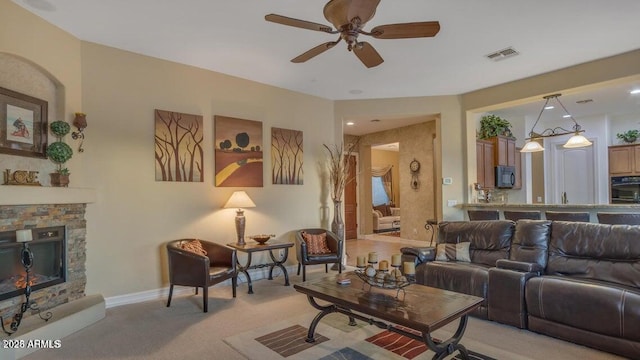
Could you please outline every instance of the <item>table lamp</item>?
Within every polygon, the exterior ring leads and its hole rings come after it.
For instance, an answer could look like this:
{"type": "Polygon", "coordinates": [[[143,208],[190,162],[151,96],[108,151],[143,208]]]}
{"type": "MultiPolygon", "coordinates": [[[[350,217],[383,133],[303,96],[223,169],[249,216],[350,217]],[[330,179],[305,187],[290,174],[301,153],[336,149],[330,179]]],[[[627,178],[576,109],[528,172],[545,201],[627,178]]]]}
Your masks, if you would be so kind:
{"type": "Polygon", "coordinates": [[[245,220],[244,211],[242,208],[256,207],[255,203],[252,201],[245,191],[235,191],[224,206],[224,208],[237,208],[235,220],[235,223],[237,235],[237,245],[244,245],[245,220]]]}

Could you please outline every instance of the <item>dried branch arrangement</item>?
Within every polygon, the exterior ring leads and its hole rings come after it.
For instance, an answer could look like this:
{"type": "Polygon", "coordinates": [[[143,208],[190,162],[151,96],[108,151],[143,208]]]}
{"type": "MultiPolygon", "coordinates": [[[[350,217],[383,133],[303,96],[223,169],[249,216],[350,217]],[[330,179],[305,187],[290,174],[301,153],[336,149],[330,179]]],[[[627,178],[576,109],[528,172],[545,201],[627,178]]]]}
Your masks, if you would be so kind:
{"type": "Polygon", "coordinates": [[[350,157],[357,145],[357,144],[349,144],[349,147],[345,149],[343,145],[339,146],[335,145],[330,146],[323,144],[328,153],[327,164],[329,171],[329,175],[331,191],[331,196],[333,201],[341,201],[345,187],[348,182],[350,174],[350,170],[348,162],[350,157]]]}

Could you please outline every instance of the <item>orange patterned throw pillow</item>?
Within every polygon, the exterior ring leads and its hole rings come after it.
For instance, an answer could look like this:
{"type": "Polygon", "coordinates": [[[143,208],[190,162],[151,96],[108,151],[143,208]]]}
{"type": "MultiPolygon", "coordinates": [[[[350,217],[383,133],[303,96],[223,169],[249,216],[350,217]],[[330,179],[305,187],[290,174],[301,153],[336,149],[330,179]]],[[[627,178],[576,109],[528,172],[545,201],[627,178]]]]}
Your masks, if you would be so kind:
{"type": "Polygon", "coordinates": [[[328,246],[326,238],[326,233],[316,234],[312,234],[304,232],[302,234],[308,248],[308,253],[312,255],[318,255],[332,253],[328,246]]]}
{"type": "Polygon", "coordinates": [[[200,241],[198,240],[190,240],[182,243],[181,246],[182,249],[202,255],[207,255],[207,253],[204,249],[200,241]]]}

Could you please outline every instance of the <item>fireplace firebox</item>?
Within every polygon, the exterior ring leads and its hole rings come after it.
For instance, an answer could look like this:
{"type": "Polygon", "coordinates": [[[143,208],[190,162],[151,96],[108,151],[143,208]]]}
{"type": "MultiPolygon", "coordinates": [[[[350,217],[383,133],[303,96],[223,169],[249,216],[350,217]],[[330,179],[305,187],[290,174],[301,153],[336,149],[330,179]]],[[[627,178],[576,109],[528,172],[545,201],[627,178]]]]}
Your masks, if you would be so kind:
{"type": "MultiPolygon", "coordinates": [[[[31,270],[31,287],[33,291],[66,282],[66,226],[56,226],[53,227],[32,228],[33,240],[27,244],[33,253],[33,266],[31,270]]],[[[25,294],[24,293],[26,273],[21,261],[22,243],[16,242],[16,231],[0,232],[0,301],[25,294]]]]}

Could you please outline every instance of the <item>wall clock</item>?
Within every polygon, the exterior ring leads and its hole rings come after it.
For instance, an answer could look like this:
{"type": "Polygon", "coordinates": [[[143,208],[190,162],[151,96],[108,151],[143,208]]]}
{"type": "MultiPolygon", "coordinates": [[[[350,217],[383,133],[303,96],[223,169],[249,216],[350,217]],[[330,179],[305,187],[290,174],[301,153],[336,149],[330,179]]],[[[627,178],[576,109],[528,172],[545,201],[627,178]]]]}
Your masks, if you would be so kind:
{"type": "Polygon", "coordinates": [[[410,163],[409,166],[412,174],[411,185],[412,189],[418,189],[420,184],[418,178],[418,172],[420,169],[420,162],[414,158],[410,163]]]}
{"type": "Polygon", "coordinates": [[[418,161],[414,158],[415,159],[411,161],[409,167],[410,165],[410,170],[415,173],[416,172],[418,172],[420,168],[420,162],[418,161]]]}

